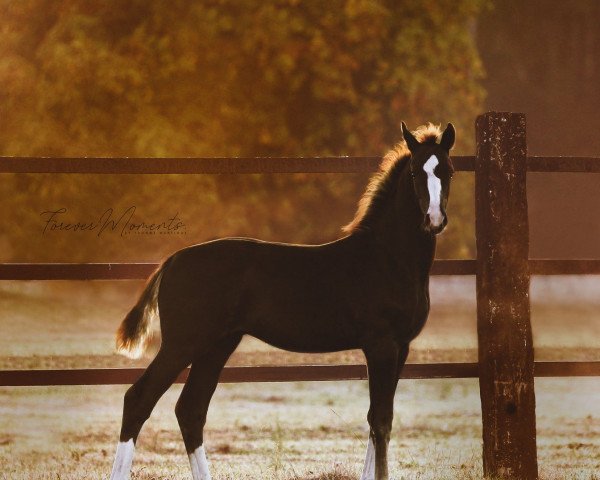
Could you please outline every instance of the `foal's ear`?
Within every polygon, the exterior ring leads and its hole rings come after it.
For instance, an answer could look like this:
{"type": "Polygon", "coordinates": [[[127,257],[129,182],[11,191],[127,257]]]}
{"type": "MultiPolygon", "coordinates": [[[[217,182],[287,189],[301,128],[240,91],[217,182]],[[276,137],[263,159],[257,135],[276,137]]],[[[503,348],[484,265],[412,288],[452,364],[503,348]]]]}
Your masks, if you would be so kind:
{"type": "Polygon", "coordinates": [[[418,141],[408,129],[405,123],[401,121],[401,128],[404,140],[405,140],[410,151],[413,152],[420,144],[418,141]]]}
{"type": "Polygon", "coordinates": [[[440,146],[444,148],[445,150],[450,151],[454,145],[455,141],[455,131],[454,127],[452,123],[448,123],[448,124],[442,135],[441,141],[440,142],[440,146]]]}

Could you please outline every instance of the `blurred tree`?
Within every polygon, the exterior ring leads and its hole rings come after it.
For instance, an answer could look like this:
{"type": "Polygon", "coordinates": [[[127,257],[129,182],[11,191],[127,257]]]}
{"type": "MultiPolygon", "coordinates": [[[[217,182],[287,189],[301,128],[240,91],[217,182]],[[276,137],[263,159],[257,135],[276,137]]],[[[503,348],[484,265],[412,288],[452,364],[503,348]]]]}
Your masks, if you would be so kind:
{"type": "Polygon", "coordinates": [[[528,144],[531,153],[537,155],[594,155],[600,151],[600,137],[597,133],[600,120],[600,32],[600,2],[593,0],[532,0],[525,2],[514,0],[497,2],[481,16],[478,28],[478,43],[488,74],[483,82],[489,94],[487,104],[492,108],[526,112],[528,116],[528,144]]]}
{"type": "MultiPolygon", "coordinates": [[[[414,127],[426,121],[453,121],[459,130],[458,152],[472,151],[472,123],[483,102],[482,67],[474,44],[473,25],[486,0],[424,2],[381,0],[289,1],[172,1],[146,0],[89,2],[84,0],[0,0],[3,27],[0,31],[0,154],[23,156],[158,156],[371,155],[385,152],[398,138],[401,118],[414,127]]],[[[349,220],[365,182],[364,176],[323,175],[140,177],[119,176],[15,175],[2,181],[8,221],[0,229],[6,260],[31,261],[152,260],[180,245],[222,235],[246,235],[300,242],[320,242],[338,237],[340,225],[349,220]],[[143,206],[148,218],[169,214],[181,206],[188,233],[169,242],[156,237],[127,242],[105,237],[100,245],[85,232],[41,236],[40,211],[69,206],[72,220],[85,220],[111,206],[117,211],[133,204],[143,206]]],[[[443,256],[469,256],[473,251],[470,180],[455,188],[452,200],[453,224],[440,247],[443,256]]]]}
{"type": "MultiPolygon", "coordinates": [[[[596,0],[530,0],[526,2],[515,0],[503,0],[480,16],[478,27],[478,43],[488,76],[483,82],[488,93],[487,107],[494,110],[523,112],[527,114],[528,149],[530,155],[547,155],[598,156],[600,151],[600,87],[600,3],[596,0]]],[[[595,207],[600,201],[597,176],[586,174],[533,174],[528,175],[528,195],[529,199],[531,256],[545,258],[598,258],[600,254],[600,221],[595,207]]]]}

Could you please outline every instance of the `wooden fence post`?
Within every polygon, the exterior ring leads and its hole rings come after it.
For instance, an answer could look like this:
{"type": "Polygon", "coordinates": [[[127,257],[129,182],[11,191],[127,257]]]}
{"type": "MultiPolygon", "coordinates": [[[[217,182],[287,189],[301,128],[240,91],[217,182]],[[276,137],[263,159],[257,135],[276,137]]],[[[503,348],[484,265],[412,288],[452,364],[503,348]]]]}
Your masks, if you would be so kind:
{"type": "Polygon", "coordinates": [[[489,112],[478,117],[476,123],[477,152],[475,169],[477,268],[477,316],[480,371],[479,375],[483,429],[483,467],[485,477],[529,480],[538,478],[536,435],[533,346],[530,319],[529,287],[530,277],[528,262],[529,239],[526,188],[527,153],[525,114],[489,112]]]}

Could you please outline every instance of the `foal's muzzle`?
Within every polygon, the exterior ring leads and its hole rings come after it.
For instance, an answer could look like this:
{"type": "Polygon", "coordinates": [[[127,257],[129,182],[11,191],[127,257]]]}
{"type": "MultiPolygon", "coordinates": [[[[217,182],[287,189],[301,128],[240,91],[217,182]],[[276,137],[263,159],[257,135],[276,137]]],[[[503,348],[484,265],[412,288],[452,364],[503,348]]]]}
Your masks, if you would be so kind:
{"type": "Polygon", "coordinates": [[[445,228],[448,222],[445,212],[442,215],[443,217],[440,223],[436,225],[432,224],[431,219],[429,214],[425,215],[423,224],[422,226],[425,231],[434,235],[440,234],[445,228]]]}

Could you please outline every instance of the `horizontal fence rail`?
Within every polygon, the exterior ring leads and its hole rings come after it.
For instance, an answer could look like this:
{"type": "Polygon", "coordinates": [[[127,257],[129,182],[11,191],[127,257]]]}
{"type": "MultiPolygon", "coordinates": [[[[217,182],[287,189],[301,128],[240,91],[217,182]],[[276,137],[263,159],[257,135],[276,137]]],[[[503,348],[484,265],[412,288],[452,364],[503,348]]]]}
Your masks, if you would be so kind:
{"type": "MultiPolygon", "coordinates": [[[[241,174],[264,173],[366,173],[376,171],[381,161],[381,157],[364,156],[360,157],[349,157],[260,157],[238,158],[60,158],[0,157],[0,173],[73,173],[96,174],[241,174]]],[[[474,156],[458,156],[452,158],[455,168],[461,171],[474,171],[474,156]]]]}
{"type": "MultiPolygon", "coordinates": [[[[376,171],[381,161],[381,157],[368,156],[358,157],[266,157],[244,158],[86,158],[22,157],[0,157],[0,173],[124,174],[241,174],[264,173],[366,173],[376,171]]],[[[555,157],[528,156],[527,161],[527,171],[534,172],[593,173],[600,173],[600,157],[555,157]]],[[[451,156],[455,171],[474,172],[475,156],[451,156]]]]}
{"type": "MultiPolygon", "coordinates": [[[[159,263],[56,263],[40,264],[18,263],[0,264],[0,280],[137,280],[147,279],[158,267],[159,263]]],[[[534,259],[529,261],[531,274],[536,275],[600,274],[600,260],[589,259],[574,260],[534,259]]],[[[476,271],[476,260],[436,260],[433,265],[431,275],[474,275],[476,271]]]]}
{"type": "MultiPolygon", "coordinates": [[[[225,367],[218,382],[222,383],[271,382],[367,380],[366,366],[362,364],[350,364],[348,365],[292,365],[270,366],[247,366],[225,367]]],[[[8,370],[0,371],[0,386],[53,386],[76,385],[115,385],[132,384],[141,376],[145,369],[141,368],[101,368],[97,369],[43,370],[8,370]]],[[[477,363],[430,363],[426,364],[406,364],[400,376],[403,379],[477,378],[479,374],[479,367],[477,363]]],[[[596,362],[535,362],[535,377],[555,377],[600,376],[600,361],[596,362]]],[[[175,383],[185,383],[190,369],[185,369],[178,377],[175,383]]]]}
{"type": "MultiPolygon", "coordinates": [[[[0,264],[0,280],[120,280],[147,279],[158,267],[159,263],[86,263],[82,264],[66,263],[32,264],[26,263],[0,264]]],[[[471,275],[475,273],[475,260],[436,260],[432,269],[432,275],[471,275]]]]}
{"type": "Polygon", "coordinates": [[[552,157],[532,156],[527,156],[527,171],[532,172],[582,173],[600,173],[600,157],[570,157],[556,156],[552,157]]]}
{"type": "Polygon", "coordinates": [[[600,274],[600,260],[596,259],[570,259],[566,260],[556,259],[529,259],[529,266],[531,274],[536,275],[571,275],[600,274]]]}

